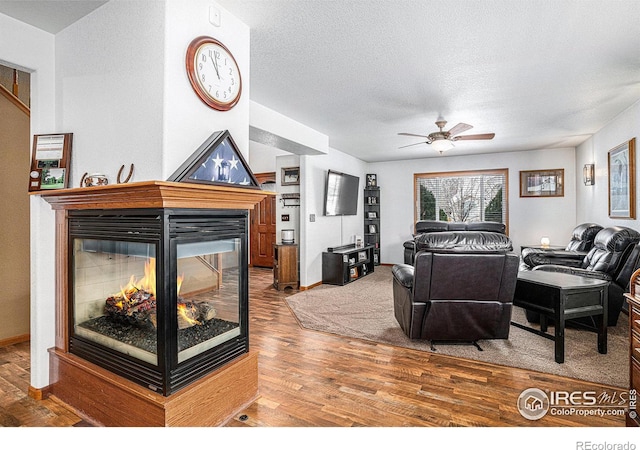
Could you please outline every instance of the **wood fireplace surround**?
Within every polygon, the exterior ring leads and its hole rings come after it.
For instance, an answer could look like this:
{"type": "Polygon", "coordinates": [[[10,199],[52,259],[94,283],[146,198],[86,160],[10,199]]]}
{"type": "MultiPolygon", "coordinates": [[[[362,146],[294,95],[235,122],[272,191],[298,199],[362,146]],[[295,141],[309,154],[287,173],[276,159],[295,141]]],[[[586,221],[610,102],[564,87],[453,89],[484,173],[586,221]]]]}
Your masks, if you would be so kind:
{"type": "MultiPolygon", "coordinates": [[[[255,189],[159,181],[146,181],[125,184],[58,190],[38,193],[56,212],[56,326],[55,347],[50,350],[50,381],[49,392],[75,409],[79,415],[98,425],[113,426],[215,426],[223,424],[244,407],[256,399],[258,394],[257,367],[257,353],[248,349],[248,298],[246,303],[245,318],[246,343],[230,357],[225,357],[214,367],[204,361],[202,372],[182,385],[173,388],[153,390],[141,383],[115,373],[103,364],[90,361],[70,349],[74,336],[73,321],[69,313],[72,302],[69,258],[73,258],[70,242],[70,219],[94,211],[183,211],[227,214],[238,212],[241,216],[266,197],[275,194],[255,189]]],[[[240,276],[240,296],[248,296],[248,280],[240,276]]],[[[245,241],[241,246],[240,259],[245,268],[248,264],[245,241]]],[[[160,275],[165,274],[159,262],[160,275]]],[[[249,239],[244,232],[241,239],[249,239]]]]}

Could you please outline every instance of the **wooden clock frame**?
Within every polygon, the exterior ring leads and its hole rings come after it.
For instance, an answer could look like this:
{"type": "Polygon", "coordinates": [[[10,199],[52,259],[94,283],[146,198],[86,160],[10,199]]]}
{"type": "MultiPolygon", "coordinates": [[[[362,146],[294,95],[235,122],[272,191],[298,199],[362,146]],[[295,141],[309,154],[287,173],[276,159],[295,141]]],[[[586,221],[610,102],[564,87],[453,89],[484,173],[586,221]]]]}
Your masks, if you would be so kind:
{"type": "Polygon", "coordinates": [[[194,39],[189,45],[186,54],[186,69],[190,83],[198,97],[208,106],[219,111],[227,111],[234,107],[239,102],[242,92],[242,79],[238,63],[229,49],[217,39],[207,36],[201,36],[194,39]],[[233,61],[234,65],[238,68],[238,82],[239,86],[237,96],[233,101],[225,103],[219,102],[209,96],[199,83],[197,77],[195,65],[195,56],[201,46],[207,44],[214,44],[219,46],[227,52],[233,61]]]}

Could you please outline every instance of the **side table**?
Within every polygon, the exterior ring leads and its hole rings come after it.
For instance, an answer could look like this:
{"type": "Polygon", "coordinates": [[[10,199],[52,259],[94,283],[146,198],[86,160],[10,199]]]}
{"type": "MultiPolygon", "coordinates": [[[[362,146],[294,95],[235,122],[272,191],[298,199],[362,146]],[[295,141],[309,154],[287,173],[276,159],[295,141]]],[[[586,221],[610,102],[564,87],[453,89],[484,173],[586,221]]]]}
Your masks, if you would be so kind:
{"type": "Polygon", "coordinates": [[[273,270],[274,280],[273,285],[278,290],[282,290],[288,287],[295,289],[297,289],[299,285],[298,274],[298,256],[297,258],[298,246],[295,244],[274,244],[274,265],[273,270]]]}
{"type": "Polygon", "coordinates": [[[564,363],[565,343],[565,324],[567,320],[585,317],[594,317],[596,325],[598,353],[607,354],[607,327],[608,281],[557,272],[533,271],[521,271],[518,275],[513,305],[535,312],[540,313],[540,331],[512,321],[512,325],[555,341],[555,362],[564,363]],[[553,319],[555,331],[553,336],[547,332],[547,318],[553,319]]]}

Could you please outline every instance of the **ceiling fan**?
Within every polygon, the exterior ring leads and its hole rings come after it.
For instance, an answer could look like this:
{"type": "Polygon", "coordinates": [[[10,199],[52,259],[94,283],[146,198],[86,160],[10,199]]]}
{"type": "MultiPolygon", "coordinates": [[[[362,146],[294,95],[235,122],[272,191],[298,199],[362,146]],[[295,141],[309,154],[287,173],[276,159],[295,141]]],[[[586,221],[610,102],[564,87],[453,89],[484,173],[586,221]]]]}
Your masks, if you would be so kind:
{"type": "Polygon", "coordinates": [[[403,148],[424,143],[432,145],[433,148],[441,153],[454,147],[453,142],[460,140],[486,140],[493,139],[496,133],[488,133],[469,135],[465,135],[459,136],[459,134],[472,128],[472,126],[464,123],[459,123],[448,131],[444,131],[443,129],[446,125],[447,121],[443,119],[438,119],[435,123],[440,130],[429,134],[428,136],[409,133],[398,133],[399,135],[426,138],[426,141],[400,147],[398,148],[403,148]]]}

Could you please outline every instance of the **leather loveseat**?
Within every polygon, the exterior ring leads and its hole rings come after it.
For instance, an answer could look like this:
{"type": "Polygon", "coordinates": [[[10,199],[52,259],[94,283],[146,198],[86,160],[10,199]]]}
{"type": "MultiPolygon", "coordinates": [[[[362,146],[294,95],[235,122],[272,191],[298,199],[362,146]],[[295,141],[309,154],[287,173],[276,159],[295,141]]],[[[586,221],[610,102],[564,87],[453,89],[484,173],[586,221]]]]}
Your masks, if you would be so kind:
{"type": "Polygon", "coordinates": [[[524,248],[521,253],[521,270],[530,270],[534,267],[541,265],[556,264],[565,266],[580,267],[584,258],[593,246],[596,235],[604,228],[602,226],[594,223],[583,223],[574,228],[570,239],[564,250],[556,250],[530,247],[524,248]]]}
{"type": "Polygon", "coordinates": [[[503,233],[464,231],[444,231],[439,233],[426,233],[420,237],[420,248],[415,257],[415,264],[398,264],[392,267],[393,280],[394,314],[403,331],[409,338],[436,341],[474,342],[481,339],[508,339],[513,299],[517,278],[519,257],[513,253],[511,240],[503,233]]]}
{"type": "Polygon", "coordinates": [[[482,221],[465,223],[461,222],[450,222],[427,220],[422,220],[415,223],[415,233],[413,238],[404,242],[404,264],[413,264],[415,253],[421,249],[419,241],[422,235],[428,233],[432,233],[452,231],[479,231],[500,233],[505,235],[506,229],[505,224],[496,222],[486,222],[482,221]]]}
{"type": "MultiPolygon", "coordinates": [[[[628,292],[629,282],[632,273],[637,269],[640,262],[640,233],[630,228],[617,226],[602,229],[596,235],[592,249],[586,254],[579,268],[554,264],[537,265],[533,270],[538,270],[567,273],[581,276],[601,279],[610,281],[608,292],[608,326],[615,326],[623,306],[627,302],[624,298],[624,292],[628,292]]],[[[539,320],[539,316],[527,310],[527,319],[534,323],[539,320]]]]}

